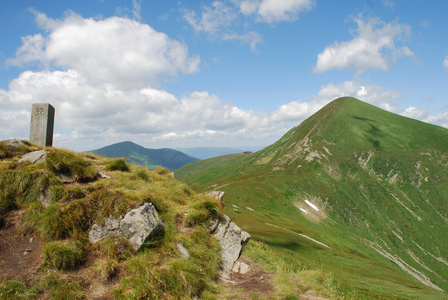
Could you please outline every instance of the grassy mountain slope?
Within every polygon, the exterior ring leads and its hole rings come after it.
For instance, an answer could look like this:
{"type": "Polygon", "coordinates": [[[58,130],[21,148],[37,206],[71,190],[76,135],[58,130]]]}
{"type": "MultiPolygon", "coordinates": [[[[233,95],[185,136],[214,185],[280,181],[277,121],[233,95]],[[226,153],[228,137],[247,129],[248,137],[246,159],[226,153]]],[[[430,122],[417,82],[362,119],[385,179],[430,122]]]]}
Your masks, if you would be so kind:
{"type": "Polygon", "coordinates": [[[262,150],[230,164],[209,163],[210,167],[198,177],[192,173],[195,163],[189,165],[190,173],[181,178],[182,168],[175,172],[177,178],[192,184],[196,190],[222,190],[226,192],[226,212],[256,239],[266,242],[282,255],[292,255],[300,259],[306,266],[320,267],[333,273],[345,288],[356,291],[367,297],[403,297],[444,299],[448,290],[448,236],[448,133],[446,129],[399,116],[352,98],[341,98],[332,102],[298,126],[287,133],[277,142],[262,150]]]}
{"type": "MultiPolygon", "coordinates": [[[[194,147],[192,148],[176,148],[176,150],[180,151],[190,156],[198,158],[202,160],[224,155],[233,154],[248,151],[247,149],[238,149],[222,147],[194,147]]],[[[247,147],[250,148],[255,148],[253,147],[247,147]]]]}
{"type": "Polygon", "coordinates": [[[198,159],[187,155],[179,151],[167,148],[161,149],[149,149],[128,141],[111,145],[95,150],[89,151],[89,152],[112,158],[121,157],[125,157],[128,162],[140,165],[152,169],[163,167],[167,168],[171,170],[179,168],[186,164],[198,160],[198,159]]]}

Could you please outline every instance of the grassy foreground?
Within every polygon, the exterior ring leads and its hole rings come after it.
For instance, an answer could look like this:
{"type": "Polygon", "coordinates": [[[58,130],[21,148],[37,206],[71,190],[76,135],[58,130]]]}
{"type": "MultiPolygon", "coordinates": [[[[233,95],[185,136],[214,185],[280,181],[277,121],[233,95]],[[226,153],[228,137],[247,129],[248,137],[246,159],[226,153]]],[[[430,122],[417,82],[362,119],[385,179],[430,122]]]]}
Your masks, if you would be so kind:
{"type": "Polygon", "coordinates": [[[331,299],[348,298],[339,293],[338,284],[330,274],[308,266],[290,255],[280,256],[268,244],[251,241],[245,251],[249,257],[273,275],[273,291],[267,295],[257,292],[251,292],[218,283],[218,273],[220,261],[220,247],[218,241],[207,232],[206,228],[211,218],[222,214],[222,204],[203,194],[197,194],[189,186],[174,179],[167,169],[149,170],[140,166],[129,164],[123,159],[110,159],[87,153],[75,153],[64,149],[44,148],[29,144],[17,147],[7,146],[6,142],[0,142],[0,231],[16,226],[19,230],[13,238],[25,236],[38,240],[41,245],[38,260],[34,265],[23,265],[17,260],[16,267],[19,275],[13,276],[0,272],[0,299],[193,299],[298,299],[310,290],[314,295],[331,299]],[[88,240],[88,231],[94,223],[100,224],[108,217],[116,217],[146,202],[153,203],[165,225],[164,235],[148,242],[136,253],[124,238],[114,237],[108,238],[94,245],[88,240]],[[27,162],[19,163],[19,158],[26,153],[43,149],[48,150],[47,161],[33,165],[27,162]],[[190,258],[183,258],[177,248],[179,242],[189,251],[190,258]],[[70,183],[64,183],[60,177],[75,179],[70,183]]]}
{"type": "Polygon", "coordinates": [[[17,225],[20,229],[18,236],[27,235],[39,240],[42,246],[40,260],[36,266],[23,266],[17,261],[17,270],[21,275],[11,278],[6,275],[0,281],[0,299],[89,299],[102,297],[117,299],[187,299],[200,296],[213,298],[220,290],[216,283],[220,260],[219,242],[205,231],[210,218],[221,214],[221,204],[207,196],[194,193],[188,186],[173,179],[167,169],[148,170],[142,167],[127,164],[124,159],[108,159],[92,154],[76,153],[61,149],[47,148],[48,153],[46,161],[38,164],[18,163],[20,156],[30,151],[43,149],[32,145],[12,147],[0,142],[0,230],[17,225]],[[120,216],[146,202],[153,203],[165,225],[163,236],[148,242],[136,253],[124,238],[110,237],[96,244],[89,243],[88,231],[93,224],[104,222],[105,218],[120,216]],[[188,259],[182,257],[176,246],[181,242],[191,255],[188,259]],[[61,174],[75,179],[73,183],[62,183],[61,174]],[[16,222],[21,224],[11,224],[11,216],[20,216],[16,222]],[[100,176],[100,172],[107,174],[108,178],[100,176]],[[19,268],[28,268],[21,273],[19,268]]]}

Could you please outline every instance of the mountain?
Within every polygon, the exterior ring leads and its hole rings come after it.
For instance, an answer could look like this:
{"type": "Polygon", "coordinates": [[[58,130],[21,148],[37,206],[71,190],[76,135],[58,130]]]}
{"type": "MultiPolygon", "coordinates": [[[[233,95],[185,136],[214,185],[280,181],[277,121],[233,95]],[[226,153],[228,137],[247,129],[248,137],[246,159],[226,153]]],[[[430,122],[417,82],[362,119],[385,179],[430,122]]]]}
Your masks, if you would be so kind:
{"type": "Polygon", "coordinates": [[[203,147],[181,148],[176,148],[176,150],[180,151],[188,155],[201,159],[207,159],[223,155],[239,153],[251,151],[257,151],[262,149],[264,147],[250,147],[250,146],[243,149],[230,148],[222,147],[203,147]]]}
{"type": "Polygon", "coordinates": [[[279,256],[297,257],[306,266],[318,267],[333,274],[344,290],[366,298],[397,297],[442,299],[447,298],[448,284],[448,192],[448,130],[388,112],[353,98],[345,97],[335,100],[283,136],[279,141],[261,151],[241,157],[230,163],[216,158],[209,161],[206,167],[198,162],[188,165],[188,172],[182,173],[187,166],[175,171],[176,178],[191,184],[196,191],[218,190],[225,191],[225,212],[255,239],[273,247],[279,256]]]}
{"type": "Polygon", "coordinates": [[[125,157],[128,162],[140,165],[152,169],[163,167],[167,168],[171,170],[179,168],[186,164],[199,160],[199,159],[190,156],[176,150],[166,148],[162,149],[149,149],[128,141],[118,143],[95,150],[89,151],[89,152],[112,158],[121,157],[125,157]]]}

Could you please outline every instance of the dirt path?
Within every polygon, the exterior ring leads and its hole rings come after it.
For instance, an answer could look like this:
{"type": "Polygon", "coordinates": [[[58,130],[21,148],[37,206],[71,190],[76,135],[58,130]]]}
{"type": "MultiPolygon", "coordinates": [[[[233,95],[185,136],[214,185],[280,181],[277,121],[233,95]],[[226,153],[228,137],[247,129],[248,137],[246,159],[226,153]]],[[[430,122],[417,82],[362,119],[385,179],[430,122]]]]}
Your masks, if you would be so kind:
{"type": "Polygon", "coordinates": [[[231,273],[230,281],[223,284],[225,286],[230,288],[232,295],[237,296],[232,299],[253,299],[253,295],[257,295],[258,299],[264,299],[272,297],[273,293],[272,276],[259,266],[243,255],[238,260],[246,264],[250,267],[249,271],[245,274],[231,273]]]}
{"type": "Polygon", "coordinates": [[[36,237],[35,235],[23,233],[23,227],[18,224],[23,224],[23,213],[16,211],[12,211],[6,218],[5,226],[0,231],[0,278],[4,278],[7,279],[19,276],[23,277],[26,281],[32,281],[34,274],[37,270],[42,252],[40,241],[36,237]]]}

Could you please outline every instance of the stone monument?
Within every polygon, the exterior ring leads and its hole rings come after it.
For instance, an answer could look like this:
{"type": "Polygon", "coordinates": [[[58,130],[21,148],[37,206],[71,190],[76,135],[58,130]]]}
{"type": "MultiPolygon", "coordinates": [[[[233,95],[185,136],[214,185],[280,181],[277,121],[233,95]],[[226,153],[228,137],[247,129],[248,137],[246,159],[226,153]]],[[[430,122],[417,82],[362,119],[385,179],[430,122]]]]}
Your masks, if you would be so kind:
{"type": "Polygon", "coordinates": [[[52,146],[53,139],[54,121],[54,117],[55,111],[54,107],[47,103],[33,103],[32,106],[31,118],[30,135],[30,142],[36,144],[40,146],[52,146]]]}

